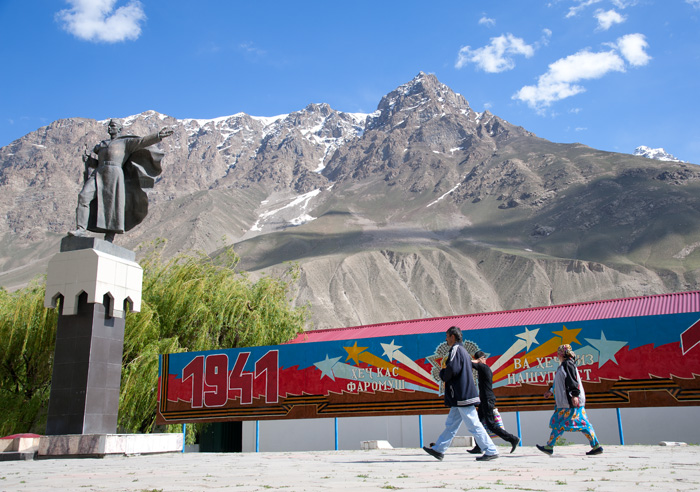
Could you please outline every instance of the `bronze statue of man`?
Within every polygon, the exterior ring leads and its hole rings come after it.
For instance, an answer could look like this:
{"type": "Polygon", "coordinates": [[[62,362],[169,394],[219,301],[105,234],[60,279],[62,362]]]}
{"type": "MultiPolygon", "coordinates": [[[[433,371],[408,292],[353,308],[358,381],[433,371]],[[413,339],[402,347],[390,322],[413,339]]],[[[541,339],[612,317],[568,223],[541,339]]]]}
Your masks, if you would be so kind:
{"type": "Polygon", "coordinates": [[[148,198],[143,189],[153,187],[155,177],[162,172],[160,162],[163,156],[161,152],[146,148],[173,134],[173,129],[163,128],[158,132],[144,137],[130,136],[121,136],[122,124],[117,120],[111,119],[108,125],[109,140],[104,140],[93,148],[96,159],[86,152],[82,158],[85,164],[84,185],[79,195],[76,216],[77,229],[67,234],[82,237],[87,235],[87,231],[105,233],[105,240],[112,242],[116,234],[121,234],[141,223],[148,213],[148,198]]]}

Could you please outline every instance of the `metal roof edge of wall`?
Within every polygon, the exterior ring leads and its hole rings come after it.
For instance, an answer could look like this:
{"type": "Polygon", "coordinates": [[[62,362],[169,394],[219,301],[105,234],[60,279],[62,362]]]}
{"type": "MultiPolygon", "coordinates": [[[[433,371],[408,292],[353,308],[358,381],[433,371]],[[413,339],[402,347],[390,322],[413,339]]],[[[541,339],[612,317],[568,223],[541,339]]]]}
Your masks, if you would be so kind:
{"type": "Polygon", "coordinates": [[[302,343],[360,338],[370,338],[446,331],[446,325],[468,324],[471,326],[459,326],[464,331],[489,328],[590,320],[693,312],[700,311],[700,291],[685,292],[592,301],[500,311],[388,322],[348,327],[306,331],[287,343],[302,343]]]}

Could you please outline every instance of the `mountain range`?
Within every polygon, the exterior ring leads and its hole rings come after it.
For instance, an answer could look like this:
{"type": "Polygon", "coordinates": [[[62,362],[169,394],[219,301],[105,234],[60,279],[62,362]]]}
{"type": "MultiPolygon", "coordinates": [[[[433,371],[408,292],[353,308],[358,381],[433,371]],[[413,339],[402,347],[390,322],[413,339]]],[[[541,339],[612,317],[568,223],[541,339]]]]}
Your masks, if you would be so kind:
{"type": "MultiPolygon", "coordinates": [[[[214,255],[231,246],[241,257],[240,268],[255,276],[280,274],[291,261],[300,264],[301,276],[294,293],[294,302],[311,305],[310,328],[327,328],[698,289],[700,274],[700,166],[597,150],[584,145],[552,143],[487,111],[474,112],[465,98],[423,72],[385,96],[371,115],[339,112],[324,104],[311,104],[298,112],[267,118],[238,114],[211,120],[177,119],[150,110],[124,119],[124,134],[146,135],[167,126],[175,133],[161,142],[164,171],[149,194],[150,212],[142,225],[115,240],[116,244],[139,251],[139,246],[158,238],[166,238],[165,255],[196,249],[214,255]]],[[[13,290],[43,272],[66,232],[74,227],[75,207],[82,180],[82,152],[107,137],[105,121],[73,118],[56,121],[0,149],[0,285],[13,290]]]]}

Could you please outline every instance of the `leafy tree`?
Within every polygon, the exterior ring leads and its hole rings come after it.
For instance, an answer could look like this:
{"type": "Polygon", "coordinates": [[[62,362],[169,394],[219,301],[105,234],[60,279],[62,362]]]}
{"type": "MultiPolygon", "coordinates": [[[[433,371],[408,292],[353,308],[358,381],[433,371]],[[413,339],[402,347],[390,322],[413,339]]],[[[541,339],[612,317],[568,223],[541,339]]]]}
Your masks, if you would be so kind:
{"type": "MultiPolygon", "coordinates": [[[[245,272],[236,272],[239,256],[229,250],[214,260],[202,253],[182,254],[166,261],[161,257],[162,243],[157,243],[141,262],[144,272],[141,312],[127,314],[119,408],[119,430],[129,432],[150,432],[155,430],[155,418],[159,354],[276,344],[288,341],[301,331],[307,319],[307,307],[292,307],[290,293],[299,276],[298,266],[292,266],[279,278],[265,277],[253,282],[245,272]]],[[[37,283],[11,294],[0,289],[0,408],[6,417],[0,424],[0,435],[32,430],[43,433],[48,404],[57,312],[43,308],[44,286],[37,283]]]]}
{"type": "Polygon", "coordinates": [[[43,432],[45,423],[52,371],[52,363],[56,332],[57,316],[56,310],[44,309],[44,297],[45,287],[40,281],[35,281],[25,288],[9,294],[5,289],[0,289],[0,416],[0,437],[20,432],[43,432]]]}

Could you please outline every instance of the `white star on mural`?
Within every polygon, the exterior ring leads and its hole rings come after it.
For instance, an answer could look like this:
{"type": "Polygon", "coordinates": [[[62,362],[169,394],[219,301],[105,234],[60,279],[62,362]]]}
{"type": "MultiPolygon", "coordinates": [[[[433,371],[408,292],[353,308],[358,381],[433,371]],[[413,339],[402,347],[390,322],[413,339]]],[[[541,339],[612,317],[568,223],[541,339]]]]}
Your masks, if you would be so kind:
{"type": "Polygon", "coordinates": [[[528,330],[525,326],[525,332],[515,336],[519,338],[526,342],[526,350],[529,351],[532,344],[539,344],[536,339],[536,336],[539,330],[539,328],[532,330],[528,330]]]}
{"type": "Polygon", "coordinates": [[[585,340],[599,351],[599,367],[602,367],[607,361],[611,360],[617,364],[618,364],[615,358],[615,354],[624,346],[629,342],[621,341],[607,340],[602,329],[601,332],[601,339],[592,339],[586,338],[585,340]]]}
{"type": "Polygon", "coordinates": [[[390,362],[393,361],[394,357],[394,352],[402,348],[402,346],[398,346],[394,344],[394,340],[389,344],[387,344],[381,343],[382,348],[384,349],[384,354],[382,354],[387,356],[390,362]]]}
{"type": "Polygon", "coordinates": [[[337,357],[330,360],[327,353],[326,355],[326,359],[322,361],[314,363],[317,368],[322,371],[321,380],[325,375],[334,381],[335,377],[333,371],[333,367],[342,357],[337,357]]]}

